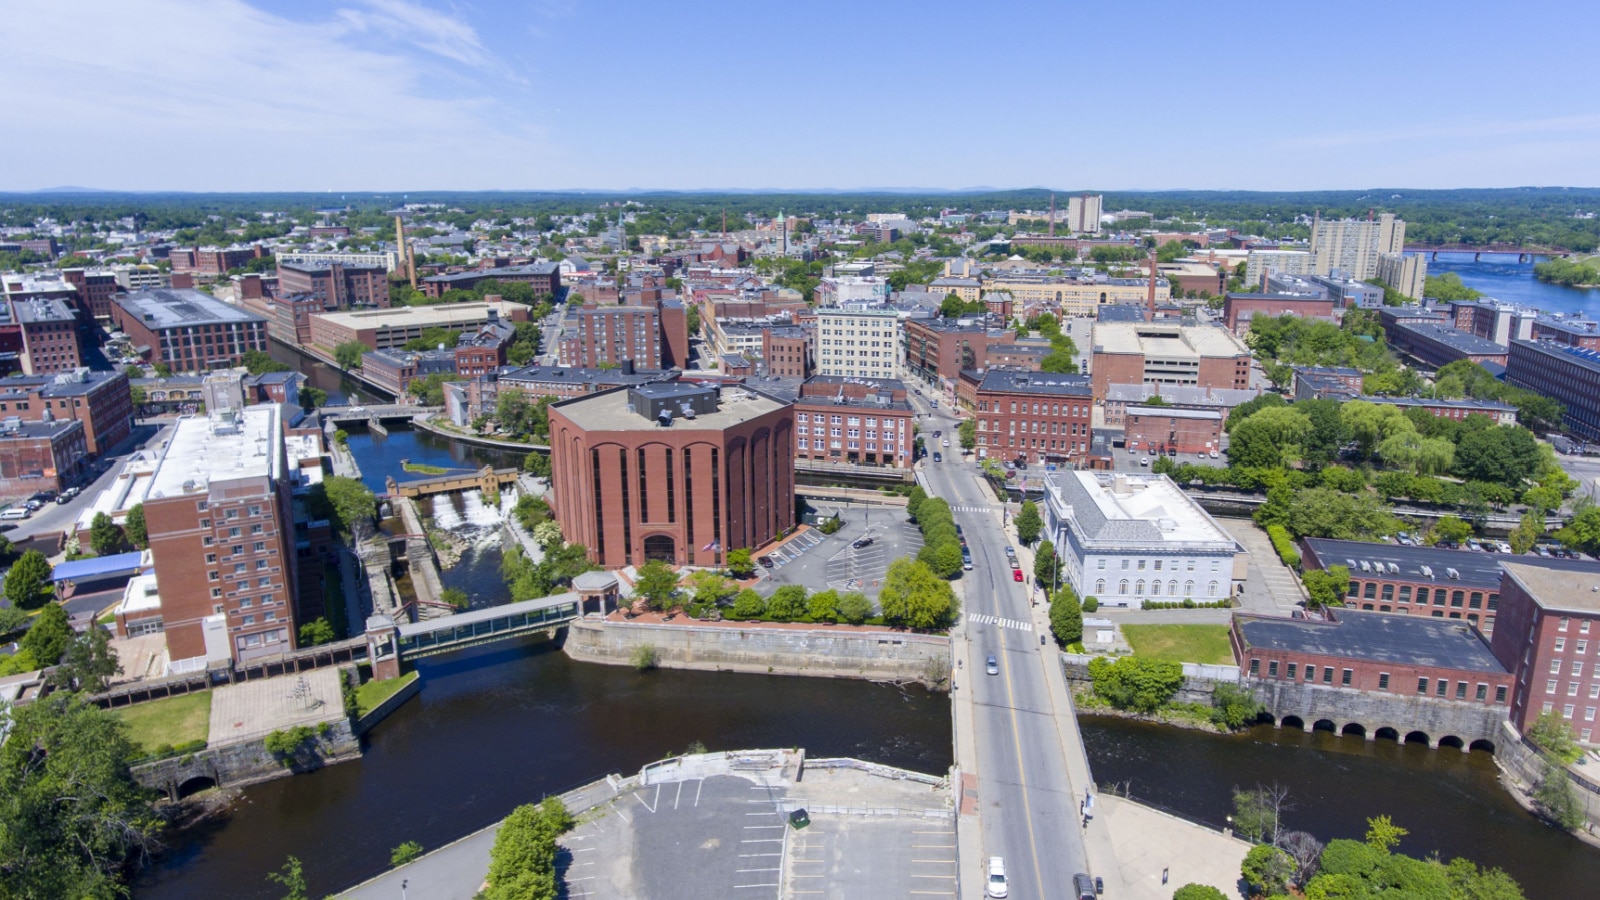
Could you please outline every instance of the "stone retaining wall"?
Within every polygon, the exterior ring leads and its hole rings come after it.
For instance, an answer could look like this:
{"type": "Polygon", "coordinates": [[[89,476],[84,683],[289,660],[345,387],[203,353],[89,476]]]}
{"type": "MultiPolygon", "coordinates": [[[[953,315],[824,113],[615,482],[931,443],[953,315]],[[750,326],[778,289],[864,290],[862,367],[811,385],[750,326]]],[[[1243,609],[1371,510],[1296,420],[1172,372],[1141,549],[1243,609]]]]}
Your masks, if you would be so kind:
{"type": "Polygon", "coordinates": [[[360,737],[406,702],[420,693],[423,681],[414,672],[411,681],[384,701],[378,706],[356,720],[352,729],[354,736],[360,737]]]}
{"type": "MultiPolygon", "coordinates": [[[[1543,778],[1544,759],[1538,751],[1521,738],[1508,721],[1503,723],[1500,736],[1496,743],[1496,760],[1501,769],[1503,785],[1525,805],[1531,804],[1530,797],[1543,778]]],[[[1589,776],[1573,774],[1569,770],[1573,794],[1588,823],[1588,829],[1591,833],[1600,827],[1600,785],[1591,780],[1589,776]]]]}
{"type": "Polygon", "coordinates": [[[331,723],[328,735],[316,735],[292,764],[286,766],[264,747],[264,739],[244,742],[136,765],[130,770],[136,781],[146,787],[164,792],[174,800],[185,785],[196,779],[208,779],[216,786],[242,786],[318,769],[324,766],[357,758],[361,755],[360,743],[348,720],[342,719],[331,723]]]}
{"type": "Polygon", "coordinates": [[[931,670],[943,677],[951,667],[950,645],[947,637],[823,626],[808,629],[630,623],[585,618],[570,624],[563,649],[571,657],[581,661],[631,666],[634,650],[646,644],[656,647],[659,667],[703,670],[925,682],[931,670]]]}

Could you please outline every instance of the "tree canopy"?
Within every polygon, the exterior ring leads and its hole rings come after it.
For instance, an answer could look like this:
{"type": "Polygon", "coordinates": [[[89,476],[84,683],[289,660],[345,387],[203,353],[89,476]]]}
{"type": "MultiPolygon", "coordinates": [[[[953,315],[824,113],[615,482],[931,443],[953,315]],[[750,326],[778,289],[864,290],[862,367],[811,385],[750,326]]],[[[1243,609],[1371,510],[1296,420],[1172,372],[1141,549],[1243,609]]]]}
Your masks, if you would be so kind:
{"type": "Polygon", "coordinates": [[[885,619],[914,629],[933,629],[946,627],[952,622],[957,611],[957,603],[951,584],[933,572],[925,563],[901,557],[889,565],[878,600],[885,619]]]}

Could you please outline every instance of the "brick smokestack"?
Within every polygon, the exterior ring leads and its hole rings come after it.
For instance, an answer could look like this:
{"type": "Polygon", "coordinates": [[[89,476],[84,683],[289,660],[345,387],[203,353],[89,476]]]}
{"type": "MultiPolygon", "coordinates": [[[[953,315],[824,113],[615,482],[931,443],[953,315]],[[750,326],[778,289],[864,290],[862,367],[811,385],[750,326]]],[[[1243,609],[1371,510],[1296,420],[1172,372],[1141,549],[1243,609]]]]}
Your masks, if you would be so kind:
{"type": "Polygon", "coordinates": [[[1157,254],[1155,250],[1151,250],[1149,254],[1149,278],[1147,290],[1147,320],[1153,322],[1156,317],[1157,271],[1157,254]]]}
{"type": "Polygon", "coordinates": [[[1054,237],[1056,214],[1056,201],[1055,194],[1052,192],[1050,211],[1048,223],[1048,235],[1054,237]]]}

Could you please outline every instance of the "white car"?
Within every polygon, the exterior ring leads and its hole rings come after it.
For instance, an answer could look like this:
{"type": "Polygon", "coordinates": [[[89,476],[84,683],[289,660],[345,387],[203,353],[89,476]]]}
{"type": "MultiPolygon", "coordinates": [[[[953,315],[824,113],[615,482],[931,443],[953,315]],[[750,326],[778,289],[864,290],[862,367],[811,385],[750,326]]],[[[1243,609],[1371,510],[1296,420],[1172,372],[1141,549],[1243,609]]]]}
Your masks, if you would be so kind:
{"type": "Polygon", "coordinates": [[[1148,457],[1141,458],[1140,465],[1147,468],[1150,464],[1150,458],[1148,457]]]}
{"type": "Polygon", "coordinates": [[[986,883],[986,897],[1002,900],[1008,896],[1008,888],[1003,857],[988,857],[986,865],[987,876],[986,883]]]}
{"type": "Polygon", "coordinates": [[[951,445],[948,439],[944,439],[942,442],[942,446],[947,448],[951,445]]]}

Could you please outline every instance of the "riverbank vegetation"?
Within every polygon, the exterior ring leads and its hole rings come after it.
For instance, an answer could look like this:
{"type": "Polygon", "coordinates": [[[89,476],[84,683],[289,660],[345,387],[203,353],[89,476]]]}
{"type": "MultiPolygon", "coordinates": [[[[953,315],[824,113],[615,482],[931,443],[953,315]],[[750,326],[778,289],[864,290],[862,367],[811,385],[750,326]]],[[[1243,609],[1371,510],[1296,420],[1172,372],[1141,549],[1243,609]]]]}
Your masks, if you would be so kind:
{"type": "Polygon", "coordinates": [[[1585,287],[1600,286],[1600,266],[1591,261],[1572,261],[1560,258],[1556,258],[1534,265],[1534,271],[1536,279],[1549,283],[1572,287],[1585,287]]]}
{"type": "Polygon", "coordinates": [[[368,714],[421,676],[414,670],[404,673],[400,677],[383,680],[369,679],[354,690],[355,707],[353,717],[359,718],[368,714]]]}
{"type": "Polygon", "coordinates": [[[1284,817],[1295,809],[1286,788],[1257,786],[1249,790],[1235,789],[1232,821],[1239,834],[1255,842],[1240,867],[1251,896],[1285,900],[1292,896],[1320,900],[1360,900],[1383,897],[1389,900],[1524,900],[1519,884],[1500,868],[1483,868],[1462,857],[1445,862],[1436,855],[1421,859],[1394,852],[1408,831],[1383,814],[1367,819],[1368,828],[1362,840],[1334,839],[1324,844],[1309,833],[1288,828],[1284,817]]]}

